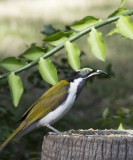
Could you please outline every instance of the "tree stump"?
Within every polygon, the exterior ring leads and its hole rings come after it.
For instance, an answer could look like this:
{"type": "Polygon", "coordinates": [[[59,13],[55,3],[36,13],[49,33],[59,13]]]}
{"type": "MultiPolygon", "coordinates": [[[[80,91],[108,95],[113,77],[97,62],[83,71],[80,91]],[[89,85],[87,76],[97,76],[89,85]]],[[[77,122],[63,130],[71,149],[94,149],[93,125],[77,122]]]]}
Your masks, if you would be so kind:
{"type": "Polygon", "coordinates": [[[76,131],[72,130],[68,132],[71,134],[60,134],[46,135],[44,136],[44,140],[42,146],[42,155],[41,160],[133,160],[133,131],[131,130],[120,130],[122,131],[116,130],[101,130],[103,131],[97,130],[80,130],[76,131]]]}

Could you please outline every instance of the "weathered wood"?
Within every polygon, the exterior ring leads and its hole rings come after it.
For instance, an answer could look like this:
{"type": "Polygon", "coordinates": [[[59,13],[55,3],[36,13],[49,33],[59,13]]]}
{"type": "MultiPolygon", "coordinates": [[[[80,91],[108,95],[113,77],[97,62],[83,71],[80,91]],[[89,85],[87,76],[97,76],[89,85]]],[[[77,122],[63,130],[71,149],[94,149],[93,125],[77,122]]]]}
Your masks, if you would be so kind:
{"type": "Polygon", "coordinates": [[[70,131],[71,135],[66,135],[68,134],[62,135],[55,134],[51,135],[48,135],[44,136],[44,140],[42,146],[42,156],[41,160],[133,160],[133,135],[125,131],[112,131],[114,130],[106,131],[108,130],[103,131],[85,130],[86,131],[81,130],[79,131],[70,131]]]}

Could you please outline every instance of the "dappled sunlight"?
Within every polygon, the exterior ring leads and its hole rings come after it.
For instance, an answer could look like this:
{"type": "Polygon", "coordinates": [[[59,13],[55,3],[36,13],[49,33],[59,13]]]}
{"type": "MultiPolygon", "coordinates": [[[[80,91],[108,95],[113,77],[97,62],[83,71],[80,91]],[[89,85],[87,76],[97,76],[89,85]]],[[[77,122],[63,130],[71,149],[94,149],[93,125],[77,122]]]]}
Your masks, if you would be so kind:
{"type": "MultiPolygon", "coordinates": [[[[0,2],[0,17],[9,17],[18,18],[18,17],[23,19],[24,18],[41,18],[47,21],[50,20],[59,20],[59,19],[65,22],[68,15],[69,17],[71,13],[75,12],[76,19],[77,18],[78,18],[80,14],[82,17],[83,11],[86,12],[88,12],[86,11],[93,7],[99,7],[99,8],[108,6],[112,7],[119,6],[120,1],[114,1],[112,4],[112,1],[102,0],[94,0],[96,1],[90,0],[66,0],[62,1],[58,0],[28,0],[24,1],[20,0],[11,0],[7,1],[4,1],[0,2]]],[[[71,20],[75,20],[72,18],[74,18],[72,14],[71,17],[68,18],[71,20]]],[[[132,0],[129,0],[128,4],[129,2],[132,0]]]]}
{"type": "MultiPolygon", "coordinates": [[[[112,4],[112,1],[102,0],[94,0],[96,1],[90,0],[66,0],[62,1],[58,0],[25,0],[27,1],[19,0],[2,0],[4,1],[0,1],[0,16],[1,20],[0,41],[1,45],[0,46],[0,58],[2,58],[13,55],[16,56],[20,55],[26,48],[28,44],[28,46],[32,43],[36,43],[40,45],[43,38],[43,35],[39,32],[43,30],[43,25],[49,24],[53,24],[55,27],[59,28],[63,28],[66,26],[64,25],[69,25],[76,20],[78,20],[84,17],[84,16],[91,15],[96,16],[102,18],[106,18],[108,14],[109,14],[117,8],[117,5],[119,8],[120,1],[114,1],[112,4]],[[8,46],[11,46],[9,51],[8,46]]],[[[128,0],[128,1],[127,5],[130,6],[131,0],[128,0]]]]}

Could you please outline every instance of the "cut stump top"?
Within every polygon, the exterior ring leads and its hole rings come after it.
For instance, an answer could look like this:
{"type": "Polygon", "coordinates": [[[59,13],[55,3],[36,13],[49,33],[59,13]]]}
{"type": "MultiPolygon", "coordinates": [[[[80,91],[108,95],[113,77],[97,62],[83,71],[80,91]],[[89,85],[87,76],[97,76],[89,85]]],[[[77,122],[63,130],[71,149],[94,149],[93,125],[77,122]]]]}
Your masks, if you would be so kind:
{"type": "Polygon", "coordinates": [[[44,140],[42,146],[42,156],[41,160],[133,160],[133,131],[131,130],[95,130],[91,129],[89,130],[80,130],[74,131],[76,130],[71,130],[70,129],[69,134],[56,134],[46,135],[44,136],[44,140]]]}

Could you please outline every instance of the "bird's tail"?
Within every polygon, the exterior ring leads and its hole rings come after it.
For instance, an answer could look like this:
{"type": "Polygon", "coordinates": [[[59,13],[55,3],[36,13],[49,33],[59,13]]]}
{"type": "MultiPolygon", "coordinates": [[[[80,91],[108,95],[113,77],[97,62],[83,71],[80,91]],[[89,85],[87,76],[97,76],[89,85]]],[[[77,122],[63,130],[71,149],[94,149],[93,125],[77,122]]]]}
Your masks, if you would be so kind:
{"type": "Polygon", "coordinates": [[[25,125],[23,123],[10,135],[0,147],[0,153],[8,143],[17,135],[21,132],[25,125]]]}

